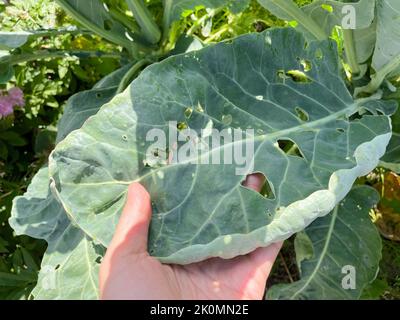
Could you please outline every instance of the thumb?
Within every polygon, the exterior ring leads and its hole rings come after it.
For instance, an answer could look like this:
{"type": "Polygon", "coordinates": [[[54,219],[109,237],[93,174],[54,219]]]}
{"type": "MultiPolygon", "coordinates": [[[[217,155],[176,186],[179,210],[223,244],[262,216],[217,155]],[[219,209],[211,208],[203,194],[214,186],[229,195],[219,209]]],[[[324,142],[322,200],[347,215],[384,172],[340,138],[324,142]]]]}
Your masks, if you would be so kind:
{"type": "Polygon", "coordinates": [[[128,190],[126,203],[116,229],[114,236],[108,249],[108,251],[113,251],[117,249],[129,254],[138,254],[147,252],[148,231],[152,213],[150,195],[142,185],[138,183],[134,183],[129,186],[128,190]]]}

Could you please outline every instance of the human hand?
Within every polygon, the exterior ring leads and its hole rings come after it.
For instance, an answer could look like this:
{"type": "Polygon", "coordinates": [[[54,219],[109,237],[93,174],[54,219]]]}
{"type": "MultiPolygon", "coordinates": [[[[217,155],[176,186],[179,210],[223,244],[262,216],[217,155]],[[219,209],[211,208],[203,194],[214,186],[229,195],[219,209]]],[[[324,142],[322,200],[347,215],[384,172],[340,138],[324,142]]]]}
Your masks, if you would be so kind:
{"type": "MultiPolygon", "coordinates": [[[[266,282],[282,243],[277,243],[265,248],[260,248],[247,255],[228,260],[214,258],[201,262],[183,266],[162,264],[147,252],[148,230],[152,213],[149,193],[140,184],[134,183],[129,187],[127,201],[111,243],[101,265],[100,272],[100,293],[102,299],[141,300],[161,300],[200,299],[215,300],[248,299],[263,299],[266,282]]],[[[261,174],[254,174],[247,177],[245,185],[259,192],[265,179],[261,174]]]]}

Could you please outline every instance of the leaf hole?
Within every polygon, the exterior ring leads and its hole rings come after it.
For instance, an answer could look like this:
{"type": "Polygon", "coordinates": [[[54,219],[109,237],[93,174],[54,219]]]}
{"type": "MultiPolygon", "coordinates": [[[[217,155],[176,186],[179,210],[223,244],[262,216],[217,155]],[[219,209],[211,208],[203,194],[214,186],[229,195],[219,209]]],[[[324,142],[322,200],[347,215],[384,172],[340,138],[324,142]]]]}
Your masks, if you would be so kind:
{"type": "Polygon", "coordinates": [[[296,143],[291,140],[285,139],[279,139],[281,140],[277,140],[276,146],[280,149],[286,154],[292,156],[303,158],[305,158],[304,157],[301,152],[300,149],[296,143]]]}
{"type": "Polygon", "coordinates": [[[193,109],[188,107],[188,108],[185,109],[184,113],[185,117],[189,119],[192,115],[193,113],[193,109]]]}
{"type": "Polygon", "coordinates": [[[334,12],[333,11],[333,7],[331,5],[325,4],[321,4],[321,8],[330,13],[334,12]]]}
{"type": "Polygon", "coordinates": [[[102,257],[100,256],[98,256],[95,261],[97,264],[101,264],[102,260],[102,257]]]}
{"type": "Polygon", "coordinates": [[[297,115],[300,120],[305,122],[309,121],[309,116],[307,112],[303,109],[300,107],[296,107],[295,110],[297,115]]]}
{"type": "Polygon", "coordinates": [[[261,21],[255,21],[257,22],[253,23],[253,26],[256,32],[261,32],[267,29],[268,26],[267,26],[265,22],[261,21]]]}
{"type": "Polygon", "coordinates": [[[188,128],[188,127],[187,123],[183,122],[178,122],[177,124],[177,128],[180,132],[181,131],[188,128]]]}
{"type": "Polygon", "coordinates": [[[345,130],[342,128],[337,128],[337,130],[336,128],[337,132],[341,133],[345,133],[345,130]]]}
{"type": "Polygon", "coordinates": [[[315,57],[318,59],[322,59],[324,56],[322,51],[319,47],[315,52],[315,57]]]}
{"type": "Polygon", "coordinates": [[[58,270],[60,268],[60,264],[57,264],[55,268],[55,270],[58,270]]]}
{"type": "Polygon", "coordinates": [[[302,65],[304,72],[308,72],[312,70],[312,65],[311,61],[305,59],[301,59],[300,62],[301,66],[302,65]]]}
{"type": "Polygon", "coordinates": [[[303,71],[299,70],[290,70],[285,73],[285,75],[289,78],[291,78],[294,82],[303,83],[311,83],[312,81],[303,71]]]}
{"type": "Polygon", "coordinates": [[[275,197],[272,186],[265,175],[266,174],[260,173],[262,172],[259,172],[248,175],[245,180],[241,182],[241,184],[244,188],[257,192],[267,199],[275,199],[275,197]],[[259,181],[262,181],[262,185],[260,189],[259,187],[259,181]]]}
{"type": "Polygon", "coordinates": [[[113,26],[113,22],[110,20],[105,20],[104,23],[104,29],[108,31],[110,31],[111,30],[113,26]]]}
{"type": "Polygon", "coordinates": [[[102,94],[100,93],[96,93],[96,97],[99,98],[103,97],[102,96],[102,94]]]}

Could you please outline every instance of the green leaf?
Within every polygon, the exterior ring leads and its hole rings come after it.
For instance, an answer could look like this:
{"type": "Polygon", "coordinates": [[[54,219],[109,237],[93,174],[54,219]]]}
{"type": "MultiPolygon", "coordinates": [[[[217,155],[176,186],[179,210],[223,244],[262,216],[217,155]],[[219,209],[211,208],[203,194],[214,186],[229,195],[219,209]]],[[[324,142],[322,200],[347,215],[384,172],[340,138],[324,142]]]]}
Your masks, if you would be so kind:
{"type": "Polygon", "coordinates": [[[400,2],[396,0],[381,0],[377,2],[376,24],[376,37],[375,50],[372,59],[372,66],[375,70],[375,73],[371,75],[371,80],[369,84],[355,90],[355,96],[363,92],[368,93],[372,93],[376,92],[387,77],[393,77],[400,74],[400,33],[396,31],[400,29],[400,2]]]}
{"type": "Polygon", "coordinates": [[[400,173],[400,109],[398,109],[396,113],[392,118],[393,130],[393,135],[388,147],[387,152],[381,161],[380,165],[398,173],[400,173]]]}
{"type": "Polygon", "coordinates": [[[59,29],[59,30],[48,29],[28,31],[18,31],[12,32],[4,31],[0,32],[0,50],[12,50],[20,47],[27,43],[29,40],[40,37],[50,36],[63,34],[68,33],[73,33],[84,32],[78,30],[75,26],[71,26],[71,27],[59,29]]]}
{"type": "Polygon", "coordinates": [[[45,154],[53,149],[56,136],[56,131],[52,128],[47,128],[39,131],[35,140],[34,150],[35,154],[45,154]]]}
{"type": "Polygon", "coordinates": [[[15,274],[10,273],[0,272],[0,287],[18,287],[25,286],[27,281],[28,282],[35,281],[35,277],[32,276],[32,274],[25,273],[15,274]]]}
{"type": "Polygon", "coordinates": [[[134,17],[138,24],[141,28],[141,32],[148,42],[152,44],[156,44],[160,40],[161,36],[161,32],[152,15],[146,6],[143,0],[125,0],[134,17]]]}
{"type": "Polygon", "coordinates": [[[37,285],[31,295],[36,299],[64,299],[62,300],[77,299],[86,300],[98,298],[98,275],[100,262],[105,250],[99,246],[96,245],[79,229],[69,225],[62,233],[57,241],[51,242],[46,252],[42,262],[37,285]]]}
{"type": "Polygon", "coordinates": [[[63,116],[60,120],[58,126],[58,130],[56,142],[58,143],[62,140],[72,131],[80,128],[85,121],[91,116],[97,113],[101,106],[110,101],[117,91],[117,87],[112,87],[110,88],[102,88],[89,90],[77,93],[68,100],[63,116]],[[81,104],[83,100],[85,103],[81,104]]]}
{"type": "MultiPolygon", "coordinates": [[[[94,299],[98,297],[98,291],[97,278],[99,262],[104,253],[104,249],[96,245],[77,228],[73,227],[61,206],[54,196],[49,193],[49,186],[48,169],[43,167],[34,178],[25,195],[15,199],[11,218],[9,222],[17,234],[26,234],[36,238],[45,239],[49,244],[42,261],[38,282],[32,294],[37,299],[94,299]]],[[[17,281],[24,281],[18,277],[12,277],[8,276],[2,281],[11,286],[17,285],[17,281]]],[[[22,253],[25,263],[32,268],[37,264],[28,256],[25,249],[22,253]]]]}
{"type": "Polygon", "coordinates": [[[300,274],[301,272],[301,262],[305,260],[309,259],[313,257],[314,253],[313,245],[311,240],[306,233],[306,232],[302,231],[297,234],[294,243],[294,247],[296,254],[296,262],[299,268],[300,274]]]}
{"type": "Polygon", "coordinates": [[[214,9],[222,7],[229,7],[233,13],[237,13],[245,9],[249,4],[249,0],[203,0],[199,1],[193,0],[163,0],[164,4],[164,29],[168,30],[173,22],[179,20],[183,12],[187,10],[192,10],[199,6],[203,6],[207,8],[214,9]]]}
{"type": "Polygon", "coordinates": [[[306,235],[311,239],[314,251],[314,255],[310,259],[301,261],[301,279],[291,284],[282,284],[273,286],[267,293],[267,298],[278,299],[305,299],[309,300],[332,299],[358,299],[366,286],[375,279],[379,266],[382,246],[379,234],[369,217],[369,211],[379,200],[379,196],[375,190],[367,186],[355,187],[343,201],[334,209],[332,213],[313,222],[305,231],[306,235]],[[342,282],[349,284],[345,278],[350,273],[346,270],[346,266],[354,267],[355,274],[355,289],[343,289],[342,282]]]}
{"type": "MultiPolygon", "coordinates": [[[[150,192],[153,203],[153,214],[149,242],[150,253],[164,262],[189,263],[215,256],[230,258],[286,238],[303,229],[315,219],[328,213],[345,197],[357,177],[367,174],[377,165],[392,135],[389,116],[375,114],[378,109],[384,112],[393,111],[393,104],[368,100],[354,101],[340,76],[337,52],[334,41],[310,42],[307,47],[303,35],[289,28],[270,30],[237,38],[230,43],[221,43],[193,52],[172,57],[146,68],[123,94],[119,95],[59,144],[50,157],[49,166],[54,188],[66,211],[86,234],[106,247],[110,241],[126,197],[128,185],[135,181],[142,183],[150,192]],[[177,121],[179,128],[189,127],[199,133],[201,129],[254,128],[254,167],[238,174],[236,164],[196,165],[185,159],[169,165],[161,160],[157,163],[149,163],[145,156],[152,142],[146,141],[146,135],[150,129],[157,128],[167,135],[175,132],[169,121],[177,121]],[[272,194],[267,198],[240,185],[247,173],[260,172],[267,177],[272,194]],[[278,146],[281,140],[294,141],[302,157],[288,149],[288,155],[278,146]],[[308,81],[291,80],[290,71],[302,72],[308,81]],[[365,107],[374,113],[369,115],[362,111],[365,107]],[[349,117],[360,111],[360,116],[349,117]]],[[[203,154],[203,160],[214,154],[221,154],[230,144],[220,147],[211,146],[210,151],[203,154]]],[[[235,145],[244,146],[248,139],[235,140],[235,145]]]]}
{"type": "MultiPolygon", "coordinates": [[[[18,235],[25,234],[38,239],[45,239],[49,245],[43,259],[38,284],[33,292],[33,296],[38,299],[76,299],[81,298],[94,299],[98,296],[97,279],[98,265],[101,257],[104,253],[104,249],[94,243],[77,228],[73,227],[66,213],[50,189],[50,181],[47,167],[43,167],[34,177],[26,193],[14,199],[9,223],[18,235]]],[[[95,89],[79,93],[69,99],[64,113],[58,125],[58,141],[68,134],[73,130],[77,129],[86,121],[88,117],[96,113],[102,105],[110,100],[115,94],[118,85],[129,65],[107,76],[98,83],[95,89]]],[[[34,266],[34,261],[29,260],[22,250],[25,262],[34,266]]]]}
{"type": "Polygon", "coordinates": [[[5,132],[1,132],[0,135],[0,140],[2,140],[13,146],[23,146],[27,144],[26,140],[17,133],[13,131],[7,131],[5,132]]]}
{"type": "Polygon", "coordinates": [[[0,140],[0,158],[4,160],[6,160],[8,156],[8,150],[7,146],[4,142],[0,140]]]}
{"type": "Polygon", "coordinates": [[[1,237],[0,238],[0,254],[4,253],[8,253],[9,252],[7,248],[8,242],[1,237]]]}
{"type": "Polygon", "coordinates": [[[376,20],[367,28],[362,28],[354,30],[354,36],[356,49],[357,59],[359,64],[366,63],[368,59],[372,56],[375,48],[376,36],[376,20]]]}
{"type": "Polygon", "coordinates": [[[22,247],[20,248],[23,258],[23,260],[25,264],[28,268],[29,270],[33,270],[34,271],[38,270],[38,266],[29,251],[22,247]]]}
{"type": "Polygon", "coordinates": [[[346,7],[350,5],[354,9],[355,19],[354,30],[350,29],[344,30],[344,41],[346,52],[346,57],[354,74],[360,73],[359,63],[364,63],[371,55],[374,47],[375,31],[374,26],[371,26],[375,16],[375,0],[344,1],[324,0],[313,1],[310,5],[303,6],[300,10],[292,0],[259,0],[260,3],[278,17],[282,19],[290,21],[295,20],[298,24],[297,28],[305,34],[308,39],[325,39],[331,35],[335,26],[340,26],[344,28],[344,22],[347,23],[346,16],[346,7]]]}
{"type": "MultiPolygon", "coordinates": [[[[356,20],[355,21],[355,29],[362,29],[370,27],[375,17],[375,0],[344,1],[343,2],[331,0],[317,0],[306,6],[302,7],[302,10],[310,17],[321,27],[322,27],[327,35],[330,35],[335,26],[342,26],[346,14],[343,11],[344,7],[350,5],[354,8],[356,20]],[[322,5],[328,6],[333,10],[326,10],[322,5]]],[[[274,0],[279,1],[283,0],[274,0]]]]}
{"type": "MultiPolygon", "coordinates": [[[[310,39],[323,39],[331,35],[332,31],[335,26],[342,26],[342,22],[344,17],[343,8],[349,4],[348,1],[343,2],[331,0],[317,0],[308,5],[304,6],[299,9],[295,3],[291,0],[258,0],[259,3],[270,11],[279,18],[289,21],[297,21],[299,29],[310,39]]],[[[375,0],[360,0],[357,2],[350,2],[355,11],[356,17],[356,24],[355,29],[362,29],[370,26],[374,18],[375,0]]]]}
{"type": "Polygon", "coordinates": [[[114,87],[118,87],[122,79],[127,72],[132,66],[134,64],[130,63],[118,69],[106,76],[97,83],[96,84],[93,88],[94,89],[102,89],[114,87]]]}
{"type": "Polygon", "coordinates": [[[397,75],[400,70],[400,47],[400,33],[396,31],[400,29],[400,2],[396,0],[380,0],[377,4],[377,36],[374,55],[373,54],[372,67],[378,72],[390,63],[397,62],[397,67],[390,70],[390,73],[395,72],[397,75]]]}
{"type": "Polygon", "coordinates": [[[109,12],[103,4],[101,0],[87,0],[83,1],[75,0],[56,0],[56,2],[74,18],[86,28],[92,31],[102,37],[112,42],[123,46],[129,49],[135,45],[127,38],[125,34],[127,31],[123,24],[113,18],[109,12]]]}
{"type": "MultiPolygon", "coordinates": [[[[14,71],[11,64],[7,63],[0,63],[0,84],[4,84],[8,82],[14,75],[14,71]]],[[[4,56],[0,54],[0,58],[4,56]]]]}
{"type": "Polygon", "coordinates": [[[59,237],[59,233],[70,223],[60,204],[52,195],[49,188],[49,182],[48,167],[40,169],[34,177],[25,194],[14,198],[11,216],[9,223],[18,236],[24,234],[39,239],[43,239],[49,242],[53,239],[59,237]]]}

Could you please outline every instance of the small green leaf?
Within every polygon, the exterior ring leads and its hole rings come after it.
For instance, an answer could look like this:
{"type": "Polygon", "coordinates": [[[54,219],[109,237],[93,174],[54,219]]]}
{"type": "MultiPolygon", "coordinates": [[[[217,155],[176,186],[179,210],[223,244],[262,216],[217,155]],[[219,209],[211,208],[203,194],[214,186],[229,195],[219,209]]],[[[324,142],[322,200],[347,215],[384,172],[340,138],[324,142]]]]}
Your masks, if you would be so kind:
{"type": "Polygon", "coordinates": [[[1,132],[0,135],[0,140],[2,140],[13,146],[23,146],[27,144],[27,141],[17,133],[12,131],[7,131],[5,132],[1,132]]]}
{"type": "Polygon", "coordinates": [[[313,257],[314,253],[313,245],[311,240],[307,234],[306,232],[301,232],[297,234],[294,242],[294,246],[296,254],[296,262],[299,269],[301,275],[301,263],[305,260],[307,260],[313,257]]]}

